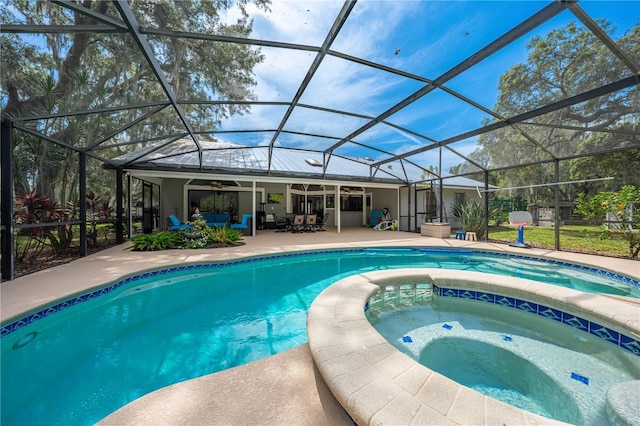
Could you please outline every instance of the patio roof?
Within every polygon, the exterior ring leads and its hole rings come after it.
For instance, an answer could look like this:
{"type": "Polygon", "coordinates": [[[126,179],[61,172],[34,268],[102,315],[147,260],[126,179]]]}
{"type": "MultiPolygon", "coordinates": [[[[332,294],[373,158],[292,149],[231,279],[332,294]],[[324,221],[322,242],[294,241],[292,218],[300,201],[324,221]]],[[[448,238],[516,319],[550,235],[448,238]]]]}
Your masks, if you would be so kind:
{"type": "MultiPolygon", "coordinates": [[[[270,151],[268,147],[245,147],[235,144],[222,142],[200,141],[202,149],[202,160],[206,167],[206,172],[227,175],[234,175],[241,169],[245,177],[297,177],[318,179],[320,174],[323,180],[340,181],[351,180],[364,182],[387,183],[402,185],[410,182],[421,181],[436,175],[426,173],[423,169],[406,161],[403,167],[394,168],[393,163],[371,168],[375,160],[368,158],[353,158],[334,155],[330,161],[325,161],[325,154],[313,150],[275,147],[270,151]]],[[[159,170],[170,171],[183,170],[199,171],[199,152],[188,139],[183,138],[168,144],[147,147],[137,152],[128,153],[114,159],[114,163],[131,171],[140,170],[159,170]]]]}
{"type": "MultiPolygon", "coordinates": [[[[461,2],[366,1],[273,2],[267,10],[251,4],[245,10],[254,27],[249,34],[232,32],[239,13],[237,5],[221,13],[224,26],[207,28],[196,21],[159,23],[150,18],[149,3],[118,0],[99,10],[95,2],[53,2],[47,6],[58,10],[48,15],[34,6],[32,16],[21,15],[9,0],[1,34],[17,38],[45,56],[56,50],[72,49],[77,34],[88,34],[87,44],[117,43],[131,50],[132,72],[102,82],[98,65],[85,57],[80,64],[95,81],[87,81],[87,93],[98,93],[101,83],[112,96],[105,101],[89,96],[70,107],[63,103],[38,113],[18,113],[7,116],[16,130],[99,159],[108,166],[142,170],[168,170],[263,176],[291,176],[406,184],[449,175],[444,172],[460,164],[457,174],[469,174],[640,148],[638,125],[638,89],[640,70],[637,43],[619,41],[637,29],[640,16],[638,1],[612,1],[461,2]],[[498,111],[500,78],[528,59],[530,45],[571,24],[586,32],[611,64],[610,73],[577,85],[575,89],[538,97],[532,86],[529,100],[511,111],[498,111]],[[221,60],[217,69],[236,90],[224,90],[209,83],[205,74],[196,72],[203,90],[191,92],[176,83],[180,68],[168,54],[171,43],[196,52],[202,44],[251,49],[262,58],[250,71],[245,87],[228,71],[235,65],[221,60]],[[601,117],[584,124],[575,120],[574,109],[612,97],[629,111],[616,119],[601,117]],[[472,154],[480,147],[480,137],[517,137],[512,154],[499,158],[482,159],[472,154]],[[617,136],[616,144],[602,145],[577,152],[568,148],[568,131],[582,139],[594,133],[617,136]],[[60,128],[82,120],[82,126],[75,138],[60,138],[60,128]],[[153,79],[157,90],[151,95],[136,88],[143,77],[153,79]],[[540,129],[557,132],[558,137],[540,138],[540,129]],[[61,37],[61,44],[49,43],[42,36],[61,37]]],[[[55,77],[59,70],[43,58],[42,68],[55,77]]],[[[156,6],[177,10],[181,2],[167,1],[156,6]]],[[[3,87],[2,106],[6,111],[10,88],[3,87]]],[[[569,62],[576,57],[557,58],[569,62]]],[[[587,77],[575,74],[576,81],[587,77]]]]}

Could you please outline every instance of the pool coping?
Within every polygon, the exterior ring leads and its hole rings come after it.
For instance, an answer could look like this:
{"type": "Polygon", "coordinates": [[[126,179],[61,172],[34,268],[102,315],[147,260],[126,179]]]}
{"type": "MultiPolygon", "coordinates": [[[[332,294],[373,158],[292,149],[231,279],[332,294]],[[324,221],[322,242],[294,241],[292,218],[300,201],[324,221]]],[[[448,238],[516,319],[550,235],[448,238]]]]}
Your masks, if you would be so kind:
{"type": "Polygon", "coordinates": [[[395,348],[379,334],[366,318],[365,308],[370,298],[389,285],[430,282],[439,287],[473,289],[525,299],[594,320],[606,327],[640,340],[640,310],[637,304],[600,294],[589,294],[570,289],[518,278],[505,279],[500,276],[476,272],[433,269],[402,269],[396,270],[368,272],[343,279],[328,287],[315,299],[308,312],[307,331],[311,352],[318,370],[335,397],[358,425],[393,423],[398,424],[564,424],[516,408],[467,388],[418,363],[395,348]]]}

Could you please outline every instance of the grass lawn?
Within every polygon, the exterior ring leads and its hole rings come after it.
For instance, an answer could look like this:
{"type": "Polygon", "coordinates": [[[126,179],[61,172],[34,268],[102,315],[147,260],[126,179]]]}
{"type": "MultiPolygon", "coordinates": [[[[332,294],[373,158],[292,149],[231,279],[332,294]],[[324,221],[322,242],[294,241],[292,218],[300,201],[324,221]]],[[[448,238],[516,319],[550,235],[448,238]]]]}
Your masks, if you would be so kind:
{"type": "MultiPolygon", "coordinates": [[[[585,253],[589,253],[619,257],[628,257],[629,251],[628,242],[613,234],[608,238],[601,238],[601,228],[597,226],[566,225],[560,228],[560,248],[567,251],[585,253]]],[[[524,232],[524,242],[536,247],[554,249],[555,245],[555,232],[553,227],[548,227],[526,226],[524,232]]],[[[500,227],[490,227],[489,232],[489,239],[495,241],[508,241],[512,242],[517,240],[517,227],[502,226],[500,227]]]]}

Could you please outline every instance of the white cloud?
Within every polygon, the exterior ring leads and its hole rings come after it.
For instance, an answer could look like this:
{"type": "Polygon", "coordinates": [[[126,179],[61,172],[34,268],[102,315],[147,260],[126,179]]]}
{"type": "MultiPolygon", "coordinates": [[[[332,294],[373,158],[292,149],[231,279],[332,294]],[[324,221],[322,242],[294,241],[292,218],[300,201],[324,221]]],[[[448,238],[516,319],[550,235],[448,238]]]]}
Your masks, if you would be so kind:
{"type": "MultiPolygon", "coordinates": [[[[409,83],[397,76],[327,55],[303,95],[300,102],[372,116],[378,115],[417,89],[419,85],[409,83]]],[[[344,3],[331,1],[286,1],[274,0],[269,13],[249,5],[250,14],[254,19],[254,31],[251,37],[274,41],[320,46],[344,3]]],[[[363,2],[357,4],[331,49],[355,56],[376,60],[372,55],[386,54],[395,60],[393,50],[380,52],[381,46],[398,33],[404,19],[415,14],[418,7],[424,9],[425,2],[363,2]]],[[[264,47],[262,52],[266,60],[255,68],[257,84],[253,90],[259,100],[288,102],[292,100],[316,56],[316,52],[264,47]]],[[[297,108],[284,128],[302,132],[339,136],[344,136],[357,129],[367,121],[297,108]]],[[[357,139],[364,143],[375,140],[380,147],[395,152],[401,152],[422,146],[425,142],[406,133],[382,126],[375,126],[357,139]]],[[[224,126],[228,128],[274,128],[278,126],[286,109],[254,108],[250,115],[230,119],[224,126]]],[[[287,145],[296,143],[296,137],[283,137],[287,145]]],[[[299,137],[298,146],[308,146],[309,142],[299,137]]],[[[409,118],[414,122],[415,114],[411,113],[409,118]]]]}
{"type": "Polygon", "coordinates": [[[290,1],[274,0],[270,7],[270,12],[259,9],[253,5],[249,6],[249,11],[254,20],[254,29],[252,37],[275,41],[313,45],[320,45],[323,41],[336,16],[342,5],[342,1],[290,1]]]}

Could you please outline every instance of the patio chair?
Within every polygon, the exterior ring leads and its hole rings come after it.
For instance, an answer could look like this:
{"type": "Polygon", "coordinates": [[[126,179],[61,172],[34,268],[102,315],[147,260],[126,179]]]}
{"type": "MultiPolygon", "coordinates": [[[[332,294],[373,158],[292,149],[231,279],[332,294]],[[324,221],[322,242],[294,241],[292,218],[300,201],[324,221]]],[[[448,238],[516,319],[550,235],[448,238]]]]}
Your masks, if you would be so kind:
{"type": "Polygon", "coordinates": [[[310,215],[306,215],[306,221],[304,227],[304,232],[313,232],[317,231],[315,229],[317,225],[317,216],[314,214],[310,215]]]}
{"type": "Polygon", "coordinates": [[[305,216],[303,215],[296,215],[295,214],[294,219],[292,226],[292,232],[296,233],[300,232],[304,232],[305,220],[305,216]]]}
{"type": "Polygon", "coordinates": [[[275,214],[273,214],[274,220],[275,222],[276,232],[286,232],[290,230],[291,230],[292,225],[290,219],[289,219],[285,217],[280,218],[275,214]]]}
{"type": "Polygon", "coordinates": [[[325,231],[327,230],[323,227],[327,224],[329,216],[329,213],[326,213],[324,216],[317,221],[316,228],[317,231],[325,231]]]}
{"type": "Polygon", "coordinates": [[[184,229],[192,229],[191,225],[187,223],[183,224],[181,224],[180,220],[174,215],[170,215],[169,217],[170,225],[169,229],[172,231],[184,229]]]}
{"type": "Polygon", "coordinates": [[[244,235],[251,235],[252,229],[251,230],[252,226],[251,220],[252,218],[252,214],[244,214],[243,213],[241,222],[236,224],[231,224],[230,227],[234,229],[237,229],[242,231],[244,235]]]}

